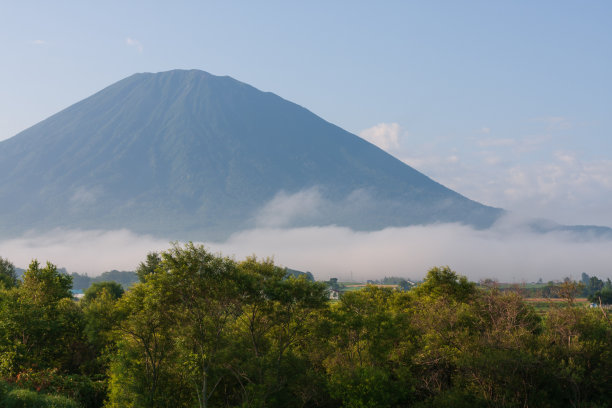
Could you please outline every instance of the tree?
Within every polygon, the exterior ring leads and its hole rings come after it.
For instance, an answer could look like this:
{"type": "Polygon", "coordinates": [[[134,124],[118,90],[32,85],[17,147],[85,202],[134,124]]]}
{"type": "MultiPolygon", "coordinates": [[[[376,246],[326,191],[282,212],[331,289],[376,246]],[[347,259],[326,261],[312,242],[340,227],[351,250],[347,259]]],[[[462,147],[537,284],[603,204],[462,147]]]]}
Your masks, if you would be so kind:
{"type": "Polygon", "coordinates": [[[429,270],[423,283],[417,287],[414,291],[416,295],[425,295],[436,298],[439,297],[445,297],[453,299],[459,302],[464,302],[470,300],[476,292],[476,287],[474,283],[468,281],[466,277],[458,275],[447,266],[443,267],[435,267],[429,270]]]}
{"type": "Polygon", "coordinates": [[[0,305],[0,335],[3,351],[6,359],[2,362],[4,374],[14,374],[26,369],[36,367],[37,369],[54,368],[68,372],[77,370],[82,358],[84,345],[82,312],[72,299],[71,288],[71,277],[59,272],[56,266],[48,262],[44,268],[35,259],[24,273],[22,284],[6,292],[0,305]]]}
{"type": "Polygon", "coordinates": [[[33,260],[23,275],[23,282],[20,288],[21,295],[27,298],[37,304],[44,305],[50,305],[64,298],[71,298],[72,277],[68,275],[60,273],[55,265],[47,262],[46,266],[41,268],[38,260],[33,260]]]}
{"type": "Polygon", "coordinates": [[[236,263],[230,259],[213,255],[203,247],[190,243],[182,247],[176,245],[160,254],[149,254],[139,270],[141,278],[144,282],[135,286],[120,300],[119,305],[126,317],[119,329],[122,334],[118,347],[120,357],[111,368],[111,406],[121,406],[134,403],[151,407],[182,404],[188,405],[195,401],[199,407],[208,407],[210,400],[221,381],[228,373],[222,357],[227,345],[231,343],[230,328],[240,311],[243,299],[236,263]],[[177,399],[178,390],[185,392],[182,399],[177,399]]]}
{"type": "Polygon", "coordinates": [[[526,406],[545,406],[546,402],[549,379],[551,374],[539,356],[538,344],[538,335],[541,329],[541,320],[532,307],[528,306],[517,293],[509,292],[504,293],[494,289],[481,293],[473,304],[473,312],[476,319],[471,335],[463,343],[457,362],[458,372],[462,374],[456,377],[455,383],[490,406],[503,407],[526,406]]]}
{"type": "Polygon", "coordinates": [[[82,369],[89,374],[105,374],[108,370],[113,354],[117,352],[113,331],[120,325],[121,314],[116,306],[117,302],[123,294],[122,286],[115,282],[103,282],[99,283],[94,283],[86,292],[84,297],[79,303],[84,315],[84,331],[89,347],[89,353],[88,358],[82,369]]]}
{"type": "Polygon", "coordinates": [[[604,288],[594,293],[587,298],[591,302],[599,304],[600,303],[603,305],[612,305],[612,289],[605,287],[604,288]]]}
{"type": "Polygon", "coordinates": [[[566,277],[563,282],[557,287],[556,286],[556,291],[559,297],[565,300],[569,306],[573,306],[576,296],[584,287],[582,283],[578,283],[566,277]]]}
{"type": "Polygon", "coordinates": [[[296,350],[303,346],[311,321],[312,312],[326,307],[327,301],[324,285],[310,281],[305,277],[287,277],[285,269],[274,266],[271,260],[258,261],[252,257],[239,264],[232,259],[210,253],[203,247],[190,244],[177,246],[161,253],[159,265],[141,283],[134,286],[118,301],[118,307],[125,317],[118,327],[117,355],[111,365],[109,406],[176,406],[254,406],[279,407],[291,405],[305,387],[300,388],[298,378],[303,378],[308,366],[308,359],[296,350]]]}
{"type": "Polygon", "coordinates": [[[589,275],[584,272],[581,275],[581,281],[586,287],[589,283],[590,279],[589,275]]]}
{"type": "Polygon", "coordinates": [[[328,300],[325,284],[315,282],[303,275],[296,277],[286,276],[284,269],[278,267],[269,259],[259,261],[253,256],[238,264],[244,286],[243,293],[245,299],[241,314],[236,318],[235,332],[240,341],[236,342],[232,350],[233,360],[229,367],[238,385],[242,399],[241,404],[245,406],[259,406],[274,407],[295,406],[308,403],[313,396],[311,370],[307,355],[299,351],[306,342],[317,312],[326,308],[328,300]]]}
{"type": "Polygon", "coordinates": [[[17,278],[15,268],[13,264],[7,259],[0,257],[0,288],[4,287],[5,288],[9,289],[17,285],[17,278]]]}
{"type": "Polygon", "coordinates": [[[156,251],[148,253],[145,261],[140,263],[136,271],[138,278],[140,282],[145,282],[147,277],[155,272],[161,262],[161,257],[156,251]]]}
{"type": "Polygon", "coordinates": [[[109,407],[152,407],[179,406],[176,397],[182,395],[177,390],[173,390],[170,384],[173,349],[172,329],[176,323],[173,318],[170,299],[149,283],[135,284],[118,302],[117,307],[119,322],[116,331],[117,335],[116,344],[117,350],[111,361],[109,386],[109,407]]]}
{"type": "Polygon", "coordinates": [[[566,307],[551,309],[546,317],[544,327],[542,353],[553,368],[551,375],[557,387],[558,401],[557,406],[582,406],[593,407],[608,406],[612,396],[612,388],[609,374],[612,370],[612,326],[605,315],[596,309],[566,307]]]}
{"type": "Polygon", "coordinates": [[[409,322],[401,308],[394,308],[395,304],[406,303],[407,293],[369,286],[363,290],[355,292],[347,292],[329,314],[328,347],[327,354],[322,363],[328,376],[328,388],[331,396],[341,401],[344,407],[385,407],[408,406],[414,397],[413,386],[414,380],[410,372],[411,365],[408,357],[413,345],[410,333],[409,322]]]}
{"type": "Polygon", "coordinates": [[[112,300],[118,300],[124,293],[123,287],[119,283],[111,281],[107,281],[103,282],[95,282],[85,291],[83,299],[83,303],[89,303],[96,299],[102,294],[102,292],[106,291],[112,300]]]}

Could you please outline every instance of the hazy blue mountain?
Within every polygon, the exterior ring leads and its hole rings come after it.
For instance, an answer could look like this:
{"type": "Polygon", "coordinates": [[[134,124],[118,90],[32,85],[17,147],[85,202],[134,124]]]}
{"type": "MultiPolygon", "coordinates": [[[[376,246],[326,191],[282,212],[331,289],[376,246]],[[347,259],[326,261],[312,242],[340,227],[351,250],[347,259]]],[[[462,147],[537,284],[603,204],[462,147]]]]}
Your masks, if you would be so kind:
{"type": "Polygon", "coordinates": [[[74,272],[70,274],[73,279],[73,289],[83,291],[87,290],[94,282],[105,282],[112,281],[121,284],[124,289],[128,289],[132,285],[138,281],[138,277],[135,271],[124,271],[113,270],[104,272],[100,276],[93,277],[83,274],[76,273],[74,272]]]}
{"type": "Polygon", "coordinates": [[[199,70],[177,70],[168,72],[135,74],[108,87],[7,140],[0,142],[0,223],[3,235],[57,227],[114,229],[123,228],[173,239],[221,238],[234,231],[269,224],[286,226],[335,224],[361,230],[373,230],[385,227],[446,222],[456,222],[483,228],[490,226],[504,211],[477,203],[443,186],[364,140],[322,119],[309,111],[274,94],[261,91],[228,77],[215,76],[199,70]]]}

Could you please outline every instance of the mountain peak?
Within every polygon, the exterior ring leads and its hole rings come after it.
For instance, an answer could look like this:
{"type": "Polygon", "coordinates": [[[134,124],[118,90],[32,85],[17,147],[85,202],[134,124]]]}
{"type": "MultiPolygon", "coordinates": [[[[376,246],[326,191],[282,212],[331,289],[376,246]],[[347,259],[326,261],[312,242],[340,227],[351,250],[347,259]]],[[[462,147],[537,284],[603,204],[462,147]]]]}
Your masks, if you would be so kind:
{"type": "Polygon", "coordinates": [[[216,76],[201,70],[174,70],[165,72],[134,74],[71,106],[0,144],[0,222],[12,233],[34,228],[128,228],[135,231],[182,239],[198,239],[223,236],[240,229],[252,227],[262,220],[262,212],[279,211],[287,216],[283,225],[341,225],[365,230],[437,222],[456,222],[485,227],[493,223],[502,211],[472,201],[444,187],[362,139],[327,122],[300,106],[226,76],[216,76]],[[310,207],[296,201],[307,196],[310,207]]]}

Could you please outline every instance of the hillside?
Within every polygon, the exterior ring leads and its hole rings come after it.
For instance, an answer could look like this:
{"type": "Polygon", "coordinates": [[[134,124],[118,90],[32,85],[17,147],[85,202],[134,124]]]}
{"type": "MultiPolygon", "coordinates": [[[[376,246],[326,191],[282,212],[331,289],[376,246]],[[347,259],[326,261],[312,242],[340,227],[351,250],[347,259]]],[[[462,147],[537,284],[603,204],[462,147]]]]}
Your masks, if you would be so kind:
{"type": "Polygon", "coordinates": [[[326,225],[333,224],[361,230],[442,222],[457,222],[481,228],[489,227],[503,211],[479,204],[443,186],[364,140],[324,120],[300,106],[227,77],[215,76],[202,71],[176,71],[135,74],[108,87],[7,140],[0,142],[0,221],[3,235],[16,235],[28,230],[46,230],[58,227],[115,229],[124,228],[174,239],[220,238],[240,229],[269,225],[262,214],[283,212],[269,203],[282,206],[295,194],[302,193],[313,202],[310,208],[296,196],[300,206],[281,221],[272,222],[272,226],[326,225]]]}

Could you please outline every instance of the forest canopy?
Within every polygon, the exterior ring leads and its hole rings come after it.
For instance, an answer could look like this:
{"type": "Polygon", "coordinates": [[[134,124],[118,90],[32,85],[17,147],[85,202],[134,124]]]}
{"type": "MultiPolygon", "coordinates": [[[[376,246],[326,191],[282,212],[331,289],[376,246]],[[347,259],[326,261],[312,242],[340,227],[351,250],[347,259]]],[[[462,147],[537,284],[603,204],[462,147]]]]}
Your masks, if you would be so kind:
{"type": "Polygon", "coordinates": [[[78,302],[71,296],[72,276],[61,273],[54,264],[33,261],[19,280],[10,261],[0,257],[0,405],[23,398],[37,399],[39,406],[106,407],[485,407],[563,406],[604,407],[612,402],[612,325],[605,307],[586,308],[575,304],[572,297],[585,288],[566,282],[567,301],[554,304],[545,314],[538,313],[517,293],[479,286],[447,267],[433,267],[419,286],[407,291],[370,285],[361,290],[346,293],[337,301],[329,301],[328,285],[276,266],[272,260],[251,257],[239,262],[190,243],[146,256],[136,272],[140,281],[126,290],[118,283],[95,283],[78,302]]]}

